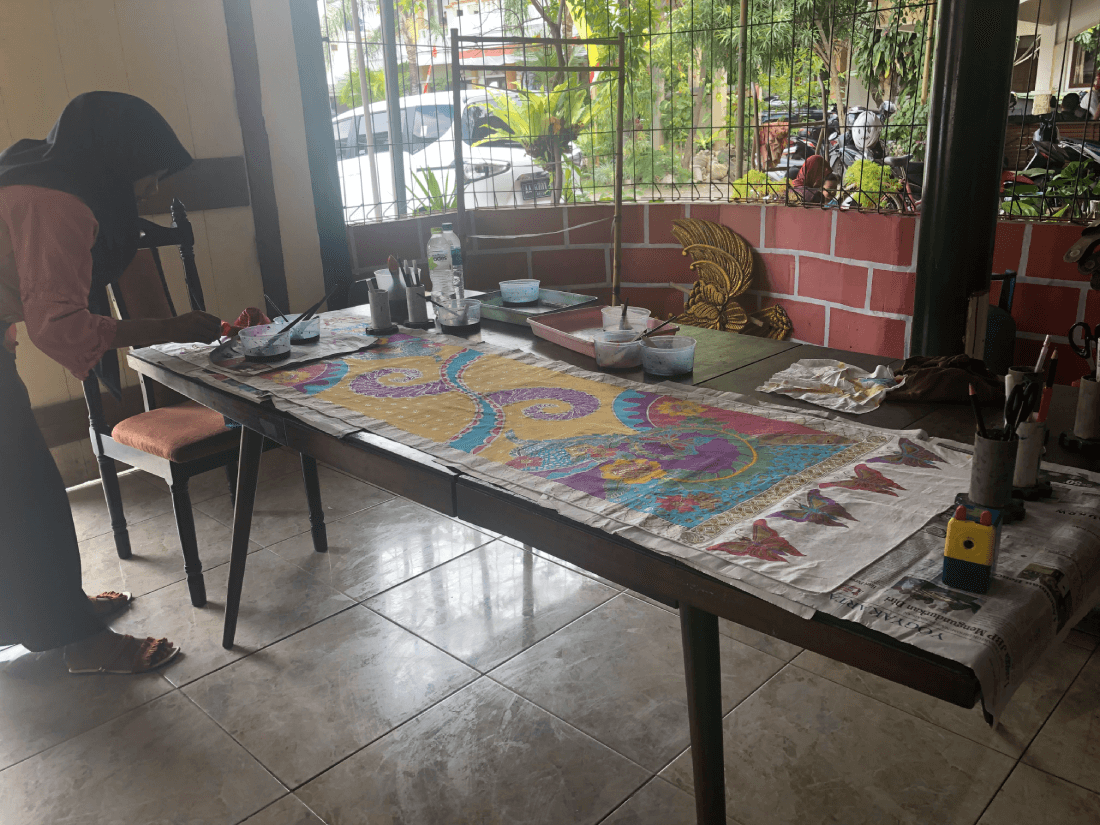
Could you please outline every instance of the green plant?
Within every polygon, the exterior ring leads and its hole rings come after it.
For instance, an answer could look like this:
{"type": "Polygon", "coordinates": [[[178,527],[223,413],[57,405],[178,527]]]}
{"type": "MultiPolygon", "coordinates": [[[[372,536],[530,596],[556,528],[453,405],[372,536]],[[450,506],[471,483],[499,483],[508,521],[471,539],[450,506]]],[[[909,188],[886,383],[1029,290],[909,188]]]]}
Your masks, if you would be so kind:
{"type": "Polygon", "coordinates": [[[785,193],[785,186],[772,180],[764,172],[757,170],[751,170],[743,176],[732,182],[730,200],[749,200],[760,199],[770,196],[782,197],[785,193]]]}
{"type": "Polygon", "coordinates": [[[549,91],[516,90],[509,93],[494,95],[488,105],[491,115],[502,121],[506,128],[496,129],[481,141],[478,145],[497,140],[517,141],[529,156],[550,168],[553,180],[554,202],[560,201],[564,179],[562,163],[562,156],[590,122],[591,116],[588,93],[585,87],[570,86],[568,78],[549,91]]]}
{"type": "Polygon", "coordinates": [[[420,203],[417,208],[416,212],[441,212],[456,208],[457,204],[457,192],[454,183],[445,172],[441,180],[430,167],[419,171],[412,171],[412,182],[417,199],[420,203]]]}
{"type": "Polygon", "coordinates": [[[844,187],[861,208],[874,208],[889,204],[887,196],[901,191],[903,182],[895,177],[884,165],[871,161],[863,160],[854,163],[845,170],[843,181],[844,187]]]}

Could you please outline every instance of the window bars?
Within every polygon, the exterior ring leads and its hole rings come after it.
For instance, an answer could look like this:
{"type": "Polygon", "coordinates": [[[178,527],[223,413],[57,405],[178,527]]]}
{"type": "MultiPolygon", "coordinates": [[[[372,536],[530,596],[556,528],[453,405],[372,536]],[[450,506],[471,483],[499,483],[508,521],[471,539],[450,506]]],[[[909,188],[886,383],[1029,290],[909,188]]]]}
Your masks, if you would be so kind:
{"type": "MultiPolygon", "coordinates": [[[[932,76],[936,21],[943,0],[543,0],[323,0],[326,11],[324,35],[346,217],[350,223],[451,210],[457,205],[455,179],[466,171],[453,165],[450,144],[461,142],[467,162],[475,152],[462,135],[462,112],[453,111],[456,64],[477,82],[466,91],[491,87],[523,93],[545,90],[547,74],[528,65],[591,63],[590,122],[579,130],[558,187],[566,203],[610,201],[618,187],[630,201],[757,202],[913,214],[920,210],[931,83],[952,83],[932,76]],[[599,78],[616,79],[600,54],[620,30],[625,36],[622,152],[609,122],[617,97],[599,78]],[[575,60],[556,59],[561,43],[580,44],[587,38],[594,46],[572,46],[575,60]],[[458,28],[458,61],[447,33],[458,28]],[[813,154],[822,157],[798,177],[813,154]],[[404,161],[394,150],[402,137],[404,161]]],[[[1005,102],[1007,131],[1000,215],[1005,220],[1086,221],[1100,216],[1100,26],[1080,0],[1029,0],[1020,5],[1011,99],[1005,102]]],[[[486,158],[476,182],[464,174],[466,207],[552,206],[557,200],[529,187],[526,199],[489,173],[506,161],[486,158]]],[[[585,79],[580,65],[558,66],[557,75],[585,79]]],[[[533,162],[521,174],[541,178],[533,162]]]]}
{"type": "MultiPolygon", "coordinates": [[[[549,81],[561,76],[562,80],[551,88],[548,82],[544,84],[545,102],[539,90],[526,90],[517,94],[503,90],[485,100],[486,117],[483,124],[471,123],[471,148],[496,140],[518,142],[529,156],[549,164],[553,168],[551,201],[560,202],[567,172],[574,176],[564,156],[577,136],[575,127],[590,116],[583,111],[591,104],[593,66],[571,65],[562,59],[566,47],[602,47],[617,50],[617,63],[605,62],[595,67],[599,73],[614,73],[617,90],[614,111],[615,168],[612,249],[612,306],[619,304],[621,283],[621,267],[625,82],[625,36],[621,31],[616,38],[537,38],[510,36],[461,36],[457,29],[451,29],[451,50],[453,86],[453,111],[460,114],[464,131],[467,120],[463,97],[467,74],[495,71],[545,74],[549,81]],[[558,50],[559,62],[555,65],[507,62],[498,64],[462,62],[461,44],[470,44],[484,56],[488,44],[496,44],[507,61],[507,46],[551,47],[558,50]],[[486,131],[481,141],[476,139],[478,127],[486,131]]],[[[466,180],[463,138],[455,141],[455,160],[458,233],[465,238],[466,180]]],[[[540,177],[527,180],[513,180],[513,187],[519,183],[521,198],[533,193],[532,200],[539,200],[540,177]]],[[[477,173],[477,164],[470,163],[471,171],[477,173]]]]}

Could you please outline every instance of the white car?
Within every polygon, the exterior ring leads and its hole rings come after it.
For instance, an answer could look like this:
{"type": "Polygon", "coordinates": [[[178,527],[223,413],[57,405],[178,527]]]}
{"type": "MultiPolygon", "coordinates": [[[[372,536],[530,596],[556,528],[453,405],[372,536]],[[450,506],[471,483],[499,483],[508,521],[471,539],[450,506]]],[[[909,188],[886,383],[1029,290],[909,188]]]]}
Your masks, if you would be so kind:
{"type": "MultiPolygon", "coordinates": [[[[505,125],[488,111],[489,91],[462,91],[462,151],[465,175],[465,203],[468,208],[546,203],[550,196],[550,176],[515,141],[498,141],[476,145],[496,129],[505,125]]],[[[453,114],[453,96],[450,92],[401,97],[403,157],[407,214],[412,215],[422,208],[440,209],[440,203],[425,194],[430,174],[445,192],[448,205],[454,196],[456,123],[453,114]]],[[[347,222],[398,217],[389,136],[389,117],[384,100],[370,106],[379,188],[377,205],[372,190],[371,170],[367,151],[366,124],[362,106],[333,118],[342,198],[347,222]]]]}

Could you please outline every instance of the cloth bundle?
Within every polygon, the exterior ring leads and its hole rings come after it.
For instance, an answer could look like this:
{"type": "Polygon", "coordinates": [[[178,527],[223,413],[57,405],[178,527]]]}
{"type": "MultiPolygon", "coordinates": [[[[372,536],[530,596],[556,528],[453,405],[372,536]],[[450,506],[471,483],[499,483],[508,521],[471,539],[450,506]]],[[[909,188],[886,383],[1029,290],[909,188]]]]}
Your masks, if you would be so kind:
{"type": "Polygon", "coordinates": [[[898,380],[888,367],[880,365],[871,373],[849,364],[829,359],[803,359],[774,375],[756,390],[763,392],[777,393],[843,412],[857,414],[869,412],[877,408],[888,393],[899,387],[904,379],[898,380]]]}
{"type": "Polygon", "coordinates": [[[897,402],[947,403],[964,403],[968,401],[969,386],[974,385],[979,404],[998,404],[1004,401],[1004,380],[990,372],[983,361],[962,354],[951,356],[915,356],[905,360],[896,375],[904,377],[905,386],[889,396],[889,400],[897,402]]]}

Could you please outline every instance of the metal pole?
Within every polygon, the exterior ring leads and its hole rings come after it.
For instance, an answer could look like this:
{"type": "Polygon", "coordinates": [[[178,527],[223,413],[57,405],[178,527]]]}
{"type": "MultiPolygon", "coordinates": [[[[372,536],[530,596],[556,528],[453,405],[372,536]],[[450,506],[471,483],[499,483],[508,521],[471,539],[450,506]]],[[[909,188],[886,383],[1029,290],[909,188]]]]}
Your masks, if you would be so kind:
{"type": "Polygon", "coordinates": [[[622,209],[624,128],[625,82],[625,34],[620,31],[618,35],[618,47],[619,63],[617,97],[616,132],[617,147],[615,173],[613,235],[612,288],[611,306],[619,305],[621,285],[622,240],[622,209]]]}
{"type": "Polygon", "coordinates": [[[746,96],[745,95],[745,80],[747,65],[747,12],[748,0],[741,0],[740,8],[739,52],[737,82],[738,86],[737,95],[737,125],[735,150],[736,154],[736,168],[738,179],[744,175],[744,129],[746,96]]]}
{"type": "Polygon", "coordinates": [[[999,189],[1016,29],[1016,3],[958,0],[940,5],[924,190],[918,240],[915,306],[910,353],[931,356],[963,353],[969,295],[989,286],[999,200],[999,189]]]}
{"type": "Polygon", "coordinates": [[[397,60],[396,41],[396,30],[394,0],[381,0],[380,6],[383,42],[384,67],[388,121],[390,136],[390,150],[397,210],[398,216],[405,216],[407,212],[402,125],[398,77],[399,72],[397,60]]]}
{"type": "MultiPolygon", "coordinates": [[[[371,110],[370,86],[367,75],[365,52],[362,39],[359,15],[359,0],[353,0],[353,32],[356,42],[358,66],[366,139],[369,171],[370,169],[372,194],[375,206],[374,211],[376,218],[381,219],[382,212],[377,163],[373,132],[373,120],[371,110]]],[[[355,125],[353,119],[353,130],[355,125]]]]}
{"type": "Polygon", "coordinates": [[[456,198],[457,214],[455,231],[461,240],[465,238],[464,164],[463,157],[463,127],[461,99],[462,85],[461,74],[462,70],[458,42],[459,32],[458,28],[451,28],[451,53],[454,121],[455,125],[455,146],[454,150],[455,164],[456,198]]]}

